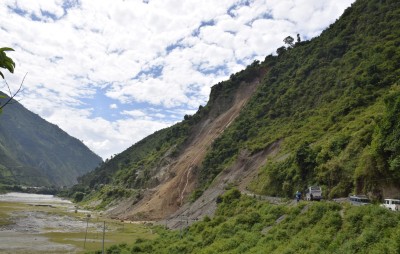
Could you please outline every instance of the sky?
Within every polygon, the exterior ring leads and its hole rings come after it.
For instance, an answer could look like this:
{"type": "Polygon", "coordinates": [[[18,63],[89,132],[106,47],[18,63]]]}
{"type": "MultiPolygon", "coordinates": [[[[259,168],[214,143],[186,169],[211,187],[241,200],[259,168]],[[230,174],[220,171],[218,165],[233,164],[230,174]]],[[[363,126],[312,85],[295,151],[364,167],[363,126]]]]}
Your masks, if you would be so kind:
{"type": "MultiPolygon", "coordinates": [[[[16,63],[15,74],[10,74],[7,70],[1,71],[14,92],[20,84],[24,76],[23,90],[16,98],[27,108],[80,140],[104,159],[114,156],[155,131],[172,125],[182,120],[185,114],[194,114],[201,105],[206,105],[212,85],[229,78],[230,74],[240,71],[255,60],[263,60],[268,54],[275,54],[277,48],[284,45],[283,39],[288,36],[295,38],[298,33],[303,40],[308,40],[318,35],[339,17],[355,0],[156,0],[0,0],[0,47],[11,47],[16,51],[7,53],[16,63]]],[[[0,90],[5,91],[5,83],[1,82],[0,90]]]]}

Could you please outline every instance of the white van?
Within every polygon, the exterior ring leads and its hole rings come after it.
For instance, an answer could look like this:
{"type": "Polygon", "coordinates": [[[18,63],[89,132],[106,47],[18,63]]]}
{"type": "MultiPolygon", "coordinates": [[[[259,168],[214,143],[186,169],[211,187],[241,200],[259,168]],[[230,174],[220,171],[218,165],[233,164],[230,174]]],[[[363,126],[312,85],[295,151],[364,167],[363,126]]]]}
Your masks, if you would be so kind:
{"type": "Polygon", "coordinates": [[[352,195],[350,196],[349,197],[349,202],[353,205],[359,206],[364,205],[370,204],[371,201],[364,195],[352,195]]]}
{"type": "Polygon", "coordinates": [[[321,187],[317,186],[311,186],[307,189],[306,194],[306,200],[311,201],[315,200],[320,201],[322,198],[322,192],[321,187]]]}
{"type": "Polygon", "coordinates": [[[393,211],[399,211],[400,209],[400,200],[398,199],[384,199],[384,203],[382,204],[381,205],[381,206],[393,211]]]}

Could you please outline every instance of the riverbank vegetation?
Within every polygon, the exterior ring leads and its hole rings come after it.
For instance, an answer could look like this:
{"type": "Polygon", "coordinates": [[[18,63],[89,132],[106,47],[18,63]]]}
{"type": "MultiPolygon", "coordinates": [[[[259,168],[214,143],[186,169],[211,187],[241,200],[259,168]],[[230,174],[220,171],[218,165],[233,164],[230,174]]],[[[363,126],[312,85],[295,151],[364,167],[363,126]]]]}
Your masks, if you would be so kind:
{"type": "Polygon", "coordinates": [[[338,203],[331,201],[290,203],[279,205],[272,204],[244,195],[238,195],[238,191],[233,189],[225,193],[222,197],[214,218],[206,217],[202,220],[183,230],[165,230],[159,229],[159,236],[153,240],[138,239],[127,244],[119,246],[115,245],[108,249],[106,253],[166,253],[170,254],[197,253],[207,254],[218,253],[280,253],[394,253],[400,253],[400,213],[387,210],[377,205],[353,206],[347,203],[338,203]]]}

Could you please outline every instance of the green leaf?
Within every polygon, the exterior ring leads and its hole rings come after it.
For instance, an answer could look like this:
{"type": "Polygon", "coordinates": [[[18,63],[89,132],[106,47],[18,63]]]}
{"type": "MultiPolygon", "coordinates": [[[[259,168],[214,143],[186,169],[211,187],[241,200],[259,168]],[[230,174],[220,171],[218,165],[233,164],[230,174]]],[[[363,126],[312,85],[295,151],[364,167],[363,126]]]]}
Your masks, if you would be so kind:
{"type": "MultiPolygon", "coordinates": [[[[14,49],[7,47],[4,47],[0,48],[0,68],[4,68],[11,72],[12,73],[14,73],[15,66],[15,62],[9,57],[7,56],[5,52],[8,51],[14,51],[14,49]]],[[[4,75],[0,72],[0,76],[4,79],[4,75]]]]}
{"type": "Polygon", "coordinates": [[[4,48],[0,48],[0,52],[9,51],[16,51],[14,49],[7,47],[2,47],[4,48]]]}
{"type": "Polygon", "coordinates": [[[4,63],[6,68],[12,73],[14,72],[14,66],[15,66],[14,62],[5,61],[7,62],[4,63]]]}

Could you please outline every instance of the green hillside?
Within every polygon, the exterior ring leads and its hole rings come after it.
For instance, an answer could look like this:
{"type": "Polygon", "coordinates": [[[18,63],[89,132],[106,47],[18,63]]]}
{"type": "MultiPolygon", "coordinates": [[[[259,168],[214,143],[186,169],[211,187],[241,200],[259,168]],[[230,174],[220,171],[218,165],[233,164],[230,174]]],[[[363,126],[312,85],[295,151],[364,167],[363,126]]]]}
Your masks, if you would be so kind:
{"type": "MultiPolygon", "coordinates": [[[[272,196],[288,197],[287,203],[273,204],[245,194],[227,184],[223,195],[210,200],[219,205],[212,219],[207,216],[184,229],[193,214],[183,212],[168,220],[183,220],[176,231],[157,228],[160,237],[154,240],[142,240],[109,248],[110,253],[400,253],[400,214],[380,207],[377,202],[391,189],[391,196],[400,196],[400,2],[396,0],[358,0],[333,24],[318,37],[310,41],[298,42],[293,46],[278,49],[278,56],[268,55],[263,62],[255,62],[240,73],[234,74],[228,80],[213,87],[208,104],[200,109],[194,116],[186,116],[184,121],[148,137],[103,165],[92,173],[81,178],[81,189],[91,179],[91,187],[100,187],[96,172],[107,174],[108,183],[121,190],[146,188],[156,186],[153,176],[168,163],[170,153],[178,157],[193,132],[198,130],[198,124],[211,118],[216,110],[231,102],[238,84],[256,79],[262,80],[258,89],[236,119],[222,133],[207,150],[207,154],[200,167],[196,168],[197,189],[192,196],[192,200],[199,197],[208,188],[214,188],[218,176],[232,174],[228,169],[238,161],[247,159],[239,156],[243,151],[251,155],[267,150],[274,144],[276,149],[260,169],[247,187],[247,191],[272,196]],[[325,200],[320,202],[301,201],[297,204],[291,201],[296,190],[304,190],[310,183],[322,186],[325,200]],[[347,197],[351,193],[368,194],[376,203],[364,206],[353,206],[346,202],[339,203],[330,199],[338,197],[347,197]],[[139,184],[137,178],[146,179],[139,184]]],[[[108,186],[108,192],[93,192],[86,199],[122,196],[108,186]]]]}
{"type": "Polygon", "coordinates": [[[291,197],[297,189],[303,190],[310,184],[322,185],[326,198],[347,196],[351,192],[368,193],[375,198],[381,198],[386,187],[400,188],[400,129],[399,125],[400,107],[400,5],[398,1],[360,0],[355,3],[333,24],[318,37],[309,41],[298,42],[286,48],[280,48],[278,56],[268,55],[263,62],[256,61],[241,72],[231,75],[230,79],[213,86],[208,104],[192,116],[186,116],[182,122],[151,135],[81,178],[76,190],[88,192],[106,184],[113,184],[113,188],[132,189],[150,188],[159,184],[156,174],[185,148],[191,133],[198,131],[198,124],[221,112],[232,103],[234,94],[239,84],[258,78],[262,80],[255,94],[243,109],[238,117],[209,148],[203,164],[196,170],[198,193],[206,189],[219,173],[234,163],[240,151],[247,151],[250,155],[264,150],[277,141],[281,141],[278,153],[261,168],[257,178],[247,187],[253,192],[262,194],[291,197]]]}
{"type": "Polygon", "coordinates": [[[271,69],[264,78],[262,85],[236,121],[215,143],[204,162],[201,170],[205,185],[234,160],[239,151],[245,149],[253,153],[264,149],[275,140],[283,140],[280,153],[262,169],[257,180],[251,185],[251,189],[256,192],[271,195],[292,196],[296,188],[303,189],[309,184],[318,184],[323,186],[328,197],[347,196],[350,191],[365,192],[371,191],[378,196],[382,193],[382,183],[399,185],[399,138],[400,66],[400,3],[396,1],[358,1],[345,11],[341,18],[316,38],[310,41],[298,43],[282,52],[277,57],[267,56],[263,64],[271,69]]]}
{"type": "Polygon", "coordinates": [[[25,108],[17,102],[13,102],[5,107],[0,115],[0,184],[14,185],[43,186],[47,186],[54,185],[60,187],[66,185],[72,185],[77,182],[75,178],[93,169],[102,162],[101,158],[88,149],[82,142],[70,136],[57,126],[49,123],[25,108]]]}
{"type": "MultiPolygon", "coordinates": [[[[190,136],[194,133],[198,131],[198,124],[203,121],[214,118],[223,112],[233,104],[233,97],[241,82],[246,81],[250,81],[261,75],[261,66],[256,62],[248,68],[233,75],[232,79],[219,83],[212,87],[209,101],[206,106],[200,106],[196,114],[192,115],[185,115],[184,120],[168,128],[163,129],[156,132],[133,145],[131,147],[102,164],[93,171],[78,178],[78,184],[71,189],[69,195],[73,196],[75,192],[81,192],[88,193],[94,190],[98,190],[109,184],[111,187],[105,187],[100,193],[102,198],[118,197],[130,195],[133,192],[125,190],[138,190],[147,188],[151,188],[159,184],[159,180],[154,177],[162,167],[168,166],[171,160],[177,158],[190,141],[190,136]]],[[[95,199],[100,197],[95,193],[95,199]]]]}
{"type": "Polygon", "coordinates": [[[375,205],[359,206],[353,206],[331,202],[303,202],[293,205],[285,204],[279,205],[273,204],[240,194],[236,189],[228,191],[223,195],[215,216],[211,219],[207,217],[187,228],[183,226],[182,230],[171,231],[158,228],[159,237],[154,240],[139,239],[126,245],[113,246],[108,249],[106,253],[164,253],[173,254],[196,253],[201,254],[225,253],[234,254],[247,253],[251,254],[276,253],[313,253],[317,254],[326,253],[386,253],[394,254],[400,252],[400,214],[375,205]]]}

